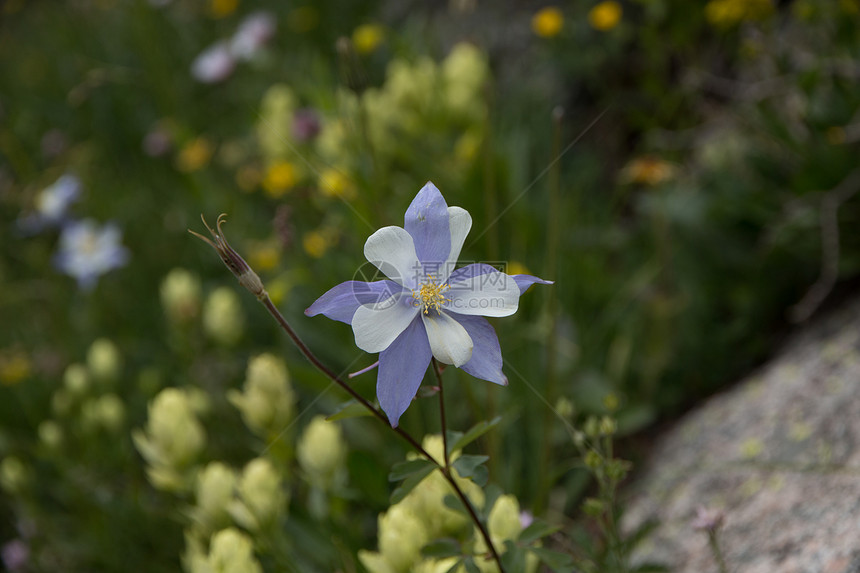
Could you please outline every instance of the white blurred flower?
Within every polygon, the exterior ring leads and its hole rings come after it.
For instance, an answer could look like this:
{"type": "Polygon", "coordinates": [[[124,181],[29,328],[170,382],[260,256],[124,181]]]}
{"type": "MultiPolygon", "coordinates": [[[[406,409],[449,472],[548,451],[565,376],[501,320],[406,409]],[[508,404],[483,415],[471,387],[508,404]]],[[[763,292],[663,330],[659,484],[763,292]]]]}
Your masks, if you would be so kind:
{"type": "Polygon", "coordinates": [[[71,223],[64,227],[60,239],[59,250],[55,256],[55,264],[59,270],[76,279],[82,288],[89,289],[94,286],[99,276],[126,264],[129,257],[128,250],[120,244],[121,232],[118,227],[112,224],[106,224],[100,227],[92,220],[88,219],[71,223]]]}
{"type": "Polygon", "coordinates": [[[265,11],[256,11],[246,17],[240,24],[230,43],[230,53],[238,60],[251,60],[274,35],[276,28],[276,20],[272,13],[265,11]]]}
{"type": "Polygon", "coordinates": [[[236,61],[230,47],[229,43],[225,41],[219,41],[203,51],[194,60],[191,67],[191,74],[197,80],[203,83],[218,83],[228,78],[234,70],[236,61]]]}
{"type": "Polygon", "coordinates": [[[79,196],[81,187],[81,181],[74,175],[64,174],[54,183],[43,190],[36,199],[36,208],[39,215],[43,218],[51,222],[56,222],[62,219],[65,215],[68,208],[79,196]]]}
{"type": "Polygon", "coordinates": [[[19,219],[17,223],[20,231],[26,235],[36,234],[49,226],[60,224],[65,219],[69,207],[79,197],[81,189],[81,182],[75,175],[65,174],[59,178],[52,184],[42,190],[36,197],[34,203],[35,211],[19,219]]]}

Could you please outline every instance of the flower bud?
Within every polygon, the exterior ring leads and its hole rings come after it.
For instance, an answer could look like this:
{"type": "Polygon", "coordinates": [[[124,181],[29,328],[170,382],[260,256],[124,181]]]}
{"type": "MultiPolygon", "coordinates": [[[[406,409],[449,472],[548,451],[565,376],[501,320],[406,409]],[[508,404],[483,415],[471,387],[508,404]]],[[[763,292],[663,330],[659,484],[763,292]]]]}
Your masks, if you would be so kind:
{"type": "Polygon", "coordinates": [[[337,472],[342,469],[347,452],[340,428],[336,423],[327,421],[323,416],[315,416],[305,429],[298,443],[297,450],[298,464],[307,475],[311,483],[324,489],[334,482],[337,472]]]}
{"type": "Polygon", "coordinates": [[[97,340],[92,343],[88,351],[87,358],[87,366],[94,379],[103,382],[113,382],[119,378],[122,364],[122,359],[116,345],[108,339],[103,338],[97,340]]]}
{"type": "Polygon", "coordinates": [[[207,334],[216,342],[224,346],[232,346],[241,338],[244,327],[244,318],[238,297],[232,288],[226,287],[220,287],[211,293],[206,302],[203,317],[204,328],[207,334]]]}
{"type": "Polygon", "coordinates": [[[503,546],[505,540],[514,540],[519,534],[521,530],[520,513],[520,508],[517,499],[511,495],[503,495],[498,498],[491,511],[488,520],[489,530],[495,544],[503,546]]]}
{"type": "Polygon", "coordinates": [[[8,493],[13,496],[22,492],[30,479],[30,471],[23,461],[17,457],[13,456],[6,456],[0,463],[0,486],[8,493]]]}
{"type": "Polygon", "coordinates": [[[207,532],[229,524],[228,508],[233,499],[233,492],[236,482],[236,476],[232,469],[220,462],[210,462],[198,475],[195,492],[196,500],[196,506],[193,511],[193,516],[196,522],[202,526],[207,532]]]}
{"type": "Polygon", "coordinates": [[[606,473],[609,478],[615,482],[619,482],[625,478],[630,468],[630,463],[624,460],[616,459],[611,459],[606,466],[606,473]]]}
{"type": "Polygon", "coordinates": [[[125,404],[116,394],[108,393],[98,398],[95,402],[95,411],[96,419],[100,425],[110,432],[118,432],[122,427],[125,420],[125,404]]]}
{"type": "Polygon", "coordinates": [[[595,470],[601,466],[603,462],[603,459],[600,454],[593,450],[589,450],[586,454],[584,460],[585,465],[591,470],[595,470]]]}
{"type": "Polygon", "coordinates": [[[614,435],[617,430],[617,424],[615,420],[609,416],[603,416],[600,421],[599,429],[601,434],[606,436],[610,436],[614,435]]]}
{"type": "Polygon", "coordinates": [[[39,425],[37,431],[40,441],[48,448],[52,450],[58,449],[62,445],[64,438],[63,430],[59,424],[52,420],[44,420],[39,425]]]}
{"type": "Polygon", "coordinates": [[[573,402],[569,399],[565,397],[562,397],[557,400],[555,407],[555,412],[561,417],[565,419],[571,419],[575,412],[575,408],[573,402]]]}
{"type": "Polygon", "coordinates": [[[90,375],[86,367],[81,364],[71,364],[65,369],[63,380],[65,389],[73,396],[78,397],[85,395],[88,391],[90,387],[90,375]]]}
{"type": "Polygon", "coordinates": [[[420,550],[429,540],[427,532],[422,522],[411,509],[400,503],[389,508],[387,512],[379,517],[378,523],[379,533],[379,546],[380,552],[395,571],[409,571],[420,556],[420,550]]]}
{"type": "Polygon", "coordinates": [[[280,434],[293,418],[295,397],[289,382],[289,378],[285,363],[280,359],[271,354],[264,353],[249,360],[243,392],[233,391],[228,392],[228,400],[238,408],[246,425],[257,434],[265,438],[280,434]]]}
{"type": "Polygon", "coordinates": [[[598,419],[594,416],[589,416],[586,420],[583,428],[586,435],[591,438],[597,438],[600,434],[600,429],[598,419]]]}
{"type": "Polygon", "coordinates": [[[256,458],[247,464],[244,469],[237,489],[239,498],[230,505],[229,512],[238,523],[249,530],[258,531],[272,526],[285,513],[288,499],[287,494],[281,482],[281,477],[267,458],[256,458]]]}
{"type": "Polygon", "coordinates": [[[252,540],[246,535],[235,528],[230,527],[215,534],[211,539],[206,571],[216,573],[262,573],[262,567],[254,555],[252,540]]]}
{"type": "Polygon", "coordinates": [[[161,303],[168,318],[173,324],[181,324],[188,323],[198,315],[200,310],[201,287],[198,277],[192,273],[182,268],[175,268],[168,273],[162,281],[160,288],[161,303]]]}
{"type": "Polygon", "coordinates": [[[600,500],[596,498],[590,497],[583,502],[583,511],[588,515],[592,517],[597,517],[603,514],[604,508],[604,503],[600,500]]]}
{"type": "Polygon", "coordinates": [[[149,464],[149,476],[155,487],[171,490],[182,490],[189,486],[188,470],[205,445],[206,435],[202,425],[196,417],[187,394],[177,388],[168,388],[161,391],[150,404],[148,410],[149,415],[145,431],[136,430],[131,434],[136,447],[149,464]]]}

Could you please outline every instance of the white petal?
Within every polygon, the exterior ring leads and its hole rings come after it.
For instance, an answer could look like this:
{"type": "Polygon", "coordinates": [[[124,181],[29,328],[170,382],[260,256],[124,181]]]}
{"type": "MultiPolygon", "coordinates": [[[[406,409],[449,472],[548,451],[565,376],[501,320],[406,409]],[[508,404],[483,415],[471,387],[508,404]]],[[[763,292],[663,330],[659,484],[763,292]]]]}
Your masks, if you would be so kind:
{"type": "Polygon", "coordinates": [[[371,235],[365,243],[364,252],[366,259],[374,265],[390,279],[407,288],[412,289],[417,283],[418,276],[423,276],[411,235],[402,227],[389,226],[380,229],[371,235]]]}
{"type": "Polygon", "coordinates": [[[475,276],[465,281],[450,284],[450,289],[445,293],[449,300],[444,306],[445,309],[459,314],[470,315],[493,316],[497,317],[508,316],[515,313],[518,307],[518,301],[520,294],[519,288],[515,280],[511,276],[496,271],[475,276]]]}
{"type": "Polygon", "coordinates": [[[447,280],[448,277],[455,268],[461,252],[463,245],[472,225],[472,219],[470,214],[463,208],[452,206],[447,209],[449,217],[449,222],[451,249],[445,266],[441,274],[440,281],[447,280]]]}
{"type": "Polygon", "coordinates": [[[359,306],[351,320],[357,346],[368,353],[377,353],[386,349],[405,329],[418,313],[418,308],[412,303],[413,299],[406,294],[398,293],[381,303],[359,306]]]}
{"type": "Polygon", "coordinates": [[[455,320],[443,312],[441,313],[433,312],[421,315],[425,327],[432,352],[436,359],[444,363],[459,367],[465,364],[472,358],[473,343],[466,329],[455,320]]]}

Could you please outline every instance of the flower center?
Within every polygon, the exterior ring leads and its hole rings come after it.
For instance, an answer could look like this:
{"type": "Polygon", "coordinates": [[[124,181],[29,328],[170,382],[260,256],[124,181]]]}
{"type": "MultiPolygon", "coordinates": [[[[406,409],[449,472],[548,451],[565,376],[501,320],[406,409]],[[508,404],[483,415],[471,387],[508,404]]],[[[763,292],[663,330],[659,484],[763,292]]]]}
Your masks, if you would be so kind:
{"type": "Polygon", "coordinates": [[[439,312],[441,305],[449,300],[443,293],[449,288],[449,284],[438,284],[433,275],[428,275],[429,281],[424,283],[419,290],[412,290],[412,295],[416,302],[416,306],[422,307],[425,315],[432,310],[439,312]]]}

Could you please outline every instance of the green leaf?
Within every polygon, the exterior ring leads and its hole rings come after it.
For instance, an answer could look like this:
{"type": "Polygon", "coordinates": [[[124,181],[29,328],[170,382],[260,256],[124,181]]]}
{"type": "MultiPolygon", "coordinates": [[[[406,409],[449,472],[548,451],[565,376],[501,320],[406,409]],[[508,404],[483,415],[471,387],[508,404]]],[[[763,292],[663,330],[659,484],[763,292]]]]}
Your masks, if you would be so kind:
{"type": "Polygon", "coordinates": [[[448,494],[443,497],[443,505],[448,508],[455,511],[463,514],[468,515],[468,511],[464,506],[461,500],[456,495],[452,494],[448,494]]]}
{"type": "Polygon", "coordinates": [[[506,540],[504,545],[505,549],[501,556],[502,565],[506,571],[526,571],[525,565],[526,555],[524,551],[518,547],[510,540],[506,540]]]}
{"type": "Polygon", "coordinates": [[[461,478],[468,478],[478,485],[483,487],[487,483],[488,477],[488,469],[482,464],[490,458],[485,455],[461,455],[452,465],[457,471],[461,478]]]}
{"type": "Polygon", "coordinates": [[[537,540],[552,534],[559,530],[559,526],[551,525],[541,520],[535,519],[529,526],[522,531],[518,537],[518,542],[528,546],[537,540]]]}
{"type": "MultiPolygon", "coordinates": [[[[388,477],[389,481],[394,482],[402,480],[411,476],[416,473],[424,470],[429,466],[431,470],[437,467],[434,463],[424,458],[417,459],[400,462],[394,465],[388,477]]],[[[426,472],[425,475],[430,472],[426,472]]]]}
{"type": "Polygon", "coordinates": [[[374,414],[360,403],[355,400],[350,400],[340,405],[337,411],[330,415],[325,419],[328,421],[334,421],[342,419],[365,416],[370,416],[374,414]]]}
{"type": "Polygon", "coordinates": [[[530,548],[530,551],[536,555],[543,563],[556,573],[570,573],[574,571],[574,563],[573,559],[570,555],[542,548],[530,548]]]}
{"type": "Polygon", "coordinates": [[[400,486],[393,491],[390,500],[390,504],[395,504],[403,500],[404,497],[410,492],[429,474],[436,469],[436,465],[427,465],[422,469],[412,473],[406,480],[402,482],[400,486]]]}
{"type": "Polygon", "coordinates": [[[454,452],[463,448],[494,427],[502,420],[502,416],[498,416],[489,421],[482,421],[478,423],[470,429],[464,434],[453,442],[449,439],[448,443],[449,445],[448,449],[449,455],[454,452]]]}
{"type": "Polygon", "coordinates": [[[482,573],[478,567],[475,563],[473,557],[469,557],[462,561],[467,573],[482,573]]]}
{"type": "Polygon", "coordinates": [[[425,545],[421,551],[424,556],[438,558],[444,558],[458,556],[462,555],[460,545],[456,540],[449,538],[444,538],[436,540],[425,545]]]}

